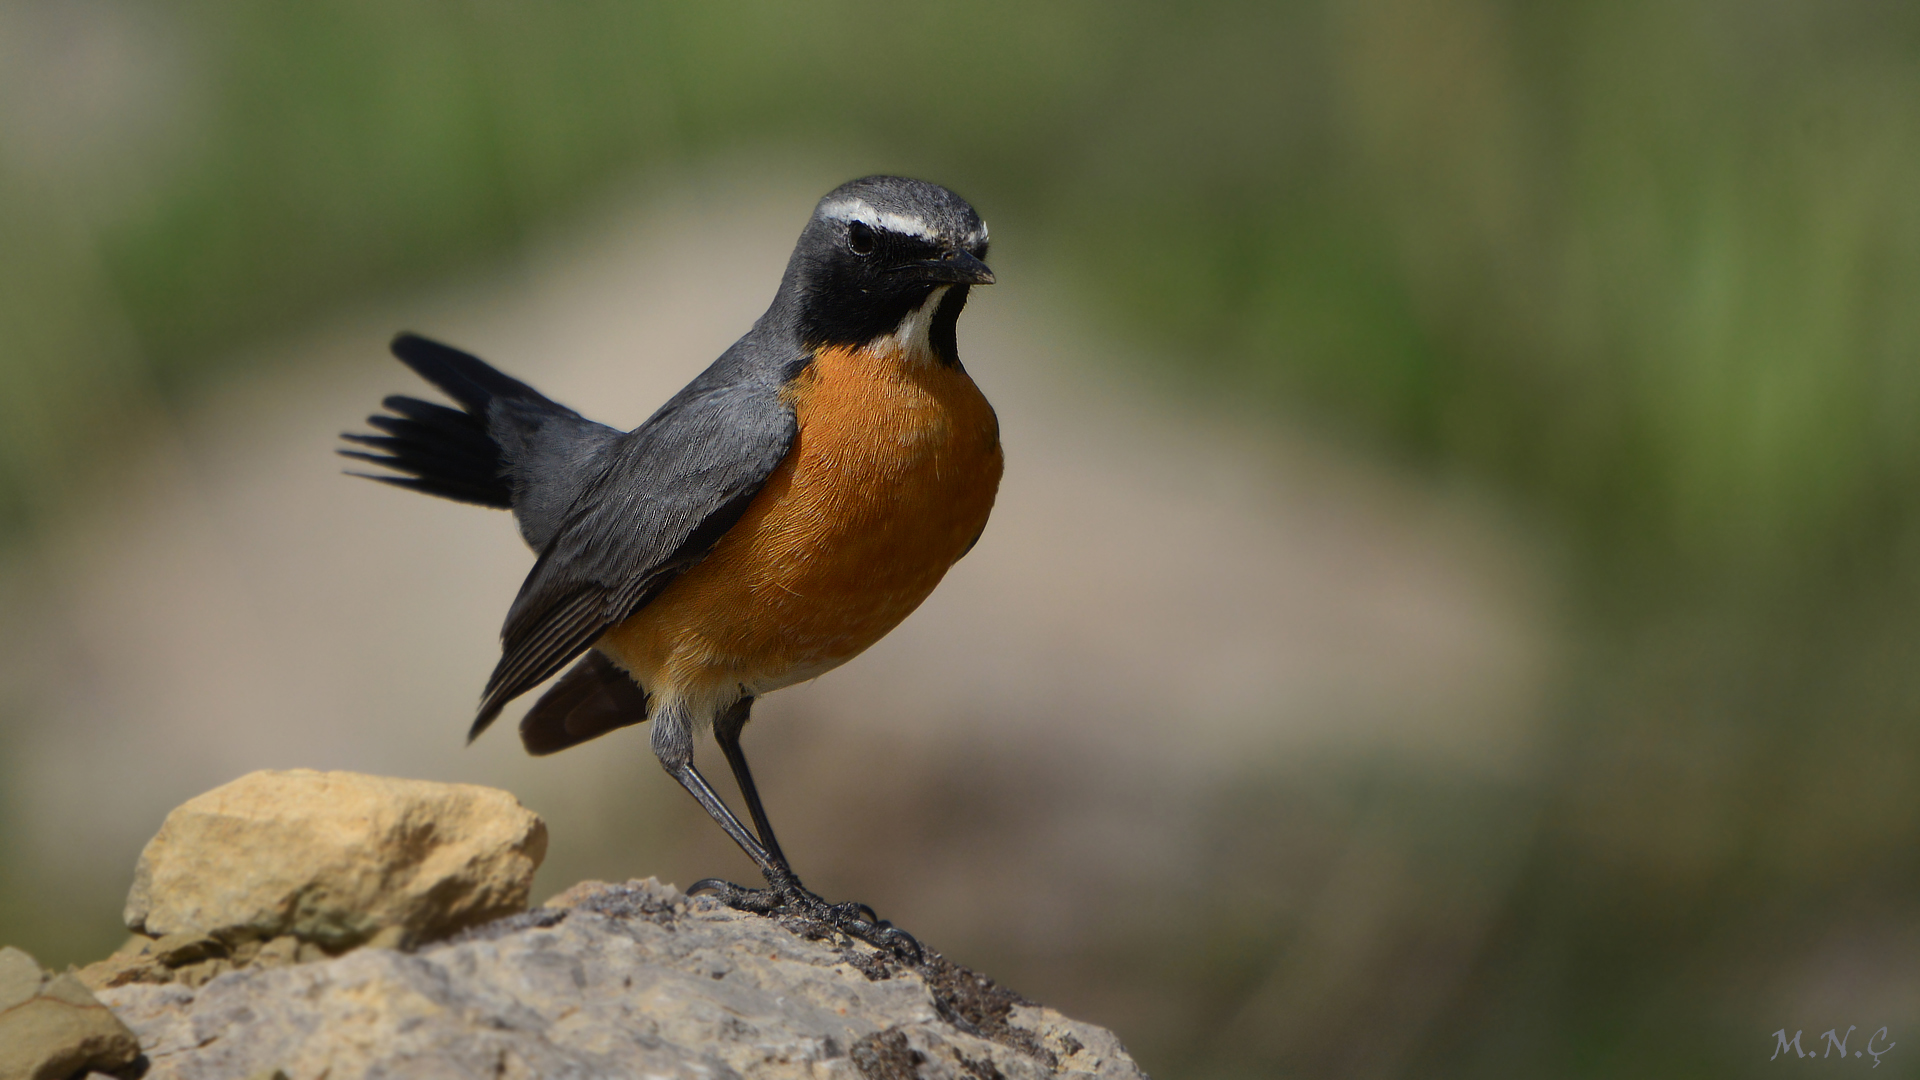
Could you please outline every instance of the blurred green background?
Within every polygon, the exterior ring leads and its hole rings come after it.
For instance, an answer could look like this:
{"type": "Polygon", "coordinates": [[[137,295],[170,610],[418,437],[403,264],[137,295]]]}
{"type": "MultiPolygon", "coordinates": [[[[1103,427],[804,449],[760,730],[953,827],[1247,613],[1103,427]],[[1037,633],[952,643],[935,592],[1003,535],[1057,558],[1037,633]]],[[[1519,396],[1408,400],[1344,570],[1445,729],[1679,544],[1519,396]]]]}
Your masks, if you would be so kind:
{"type": "MultiPolygon", "coordinates": [[[[247,348],[350,306],[509,255],[531,235],[671,167],[774,147],[942,180],[984,208],[1000,250],[1043,270],[1110,331],[1167,360],[1127,373],[1168,396],[1308,427],[1411,471],[1486,485],[1507,500],[1563,577],[1575,642],[1546,716],[1549,758],[1526,783],[1472,786],[1387,764],[1222,794],[1245,815],[1304,798],[1401,837],[1433,902],[1413,940],[1378,943],[1372,989],[1297,1004],[1301,1022],[1277,1031],[1232,1025],[1267,973],[1311,952],[1257,902],[1272,873],[1255,851],[1222,852],[1217,879],[1176,883],[1189,923],[1059,979],[1134,979],[1172,1002],[1169,1021],[1120,1031],[1156,1076],[1360,1075],[1373,1041],[1410,1047],[1395,1069],[1419,1076],[1751,1075],[1767,1057],[1773,1029],[1866,1023],[1852,1015],[1781,1016],[1740,995],[1813,965],[1839,940],[1889,964],[1834,976],[1883,1009],[1911,1008],[1920,910],[1920,185],[1920,6],[1888,0],[1573,2],[1358,0],[1348,3],[637,4],[633,3],[9,4],[0,22],[0,561],[31,548],[40,525],[117,469],[155,409],[224,378],[247,348]],[[1418,975],[1430,948],[1466,950],[1468,975],[1417,1030],[1393,1030],[1395,986],[1418,975]],[[1447,898],[1507,844],[1519,851],[1485,933],[1447,938],[1447,898]]],[[[21,854],[0,849],[0,934],[62,959],[88,938],[32,905],[21,854]]],[[[1072,1011],[1072,992],[1028,978],[1021,989],[1072,1011]]],[[[26,712],[0,698],[0,757],[26,712]]],[[[1920,1049],[1899,1048],[1890,1075],[1920,1075],[1920,1049]]]]}

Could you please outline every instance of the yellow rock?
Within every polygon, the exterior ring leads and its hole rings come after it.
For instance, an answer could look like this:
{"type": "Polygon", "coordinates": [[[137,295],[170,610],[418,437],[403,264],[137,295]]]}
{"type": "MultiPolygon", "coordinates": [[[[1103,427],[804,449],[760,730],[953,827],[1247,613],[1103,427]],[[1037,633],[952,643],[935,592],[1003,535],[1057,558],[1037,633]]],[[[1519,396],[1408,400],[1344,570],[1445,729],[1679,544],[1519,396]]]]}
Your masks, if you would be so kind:
{"type": "Polygon", "coordinates": [[[44,974],[36,960],[22,950],[12,947],[0,948],[0,1011],[29,1000],[37,994],[44,981],[44,974]]]}
{"type": "Polygon", "coordinates": [[[337,952],[391,929],[382,942],[416,945],[525,909],[534,872],[546,853],[546,826],[509,793],[485,787],[309,770],[255,772],[191,800],[173,811],[140,856],[124,916],[129,929],[151,936],[204,935],[235,943],[290,934],[337,952]]]}
{"type": "Polygon", "coordinates": [[[291,965],[297,962],[300,945],[299,940],[290,935],[284,935],[263,943],[251,963],[263,967],[275,967],[291,965]]]}
{"type": "Polygon", "coordinates": [[[163,983],[173,981],[173,971],[149,956],[125,953],[117,953],[104,960],[90,964],[80,969],[76,976],[83,985],[95,992],[132,983],[163,983]]]}
{"type": "Polygon", "coordinates": [[[0,949],[0,1080],[61,1080],[89,1069],[109,1071],[129,1065],[141,1052],[133,1033],[70,973],[47,978],[31,957],[15,948],[0,949]]]}

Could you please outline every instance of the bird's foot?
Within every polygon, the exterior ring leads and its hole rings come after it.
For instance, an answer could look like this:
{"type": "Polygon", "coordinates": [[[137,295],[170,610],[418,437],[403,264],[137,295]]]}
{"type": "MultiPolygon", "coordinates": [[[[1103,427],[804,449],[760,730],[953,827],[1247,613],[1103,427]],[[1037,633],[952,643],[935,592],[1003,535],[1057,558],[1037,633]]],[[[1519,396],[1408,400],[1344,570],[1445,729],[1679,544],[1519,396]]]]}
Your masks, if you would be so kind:
{"type": "Polygon", "coordinates": [[[795,876],[768,874],[769,887],[752,889],[719,879],[707,879],[697,882],[687,890],[689,895],[710,893],[734,909],[762,915],[796,918],[831,929],[917,964],[924,960],[923,949],[912,935],[879,918],[871,906],[856,902],[830,903],[804,887],[795,876]]]}

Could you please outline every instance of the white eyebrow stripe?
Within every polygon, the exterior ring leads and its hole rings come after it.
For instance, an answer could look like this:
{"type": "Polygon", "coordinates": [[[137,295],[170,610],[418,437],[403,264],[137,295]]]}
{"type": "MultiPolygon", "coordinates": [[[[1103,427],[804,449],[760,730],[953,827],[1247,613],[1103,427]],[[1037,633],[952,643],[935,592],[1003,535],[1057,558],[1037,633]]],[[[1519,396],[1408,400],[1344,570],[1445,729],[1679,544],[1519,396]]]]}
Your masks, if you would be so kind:
{"type": "Polygon", "coordinates": [[[877,229],[933,241],[938,239],[924,221],[892,212],[879,210],[863,200],[855,197],[846,197],[827,204],[820,210],[823,216],[842,221],[858,221],[877,229]]]}

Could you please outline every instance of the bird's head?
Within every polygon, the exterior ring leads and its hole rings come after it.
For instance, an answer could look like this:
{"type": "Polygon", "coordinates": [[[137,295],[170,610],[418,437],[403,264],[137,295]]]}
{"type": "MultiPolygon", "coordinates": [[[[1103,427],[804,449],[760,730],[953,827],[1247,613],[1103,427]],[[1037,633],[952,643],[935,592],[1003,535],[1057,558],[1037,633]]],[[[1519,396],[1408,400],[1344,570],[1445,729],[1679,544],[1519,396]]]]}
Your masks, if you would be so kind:
{"type": "Polygon", "coordinates": [[[932,183],[899,177],[873,176],[849,182],[826,195],[817,206],[793,253],[782,288],[807,345],[862,347],[896,335],[902,348],[929,351],[942,361],[957,362],[953,331],[970,286],[994,283],[994,276],[983,260],[988,248],[988,230],[972,207],[953,192],[932,183]]]}

